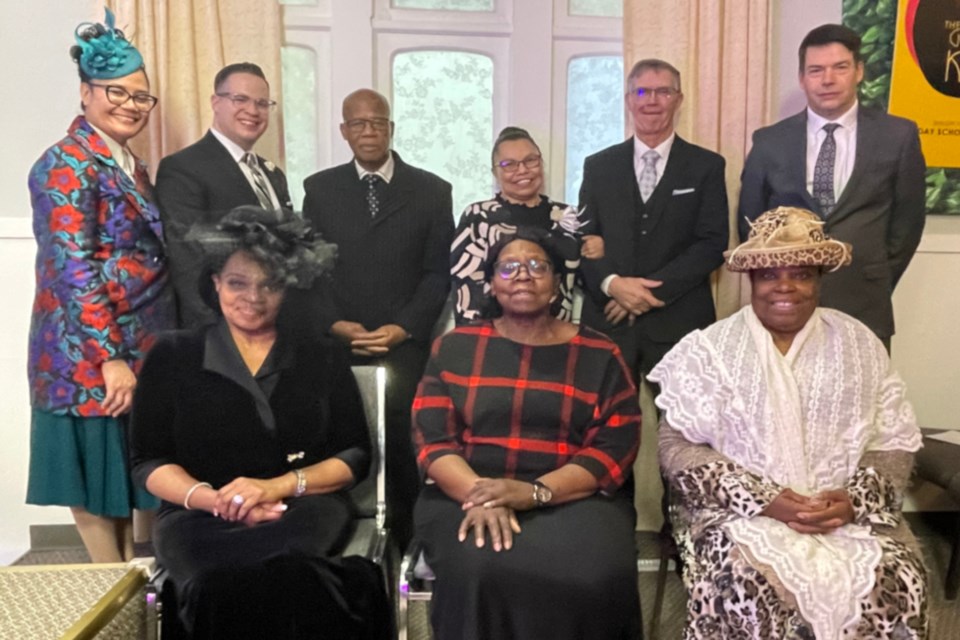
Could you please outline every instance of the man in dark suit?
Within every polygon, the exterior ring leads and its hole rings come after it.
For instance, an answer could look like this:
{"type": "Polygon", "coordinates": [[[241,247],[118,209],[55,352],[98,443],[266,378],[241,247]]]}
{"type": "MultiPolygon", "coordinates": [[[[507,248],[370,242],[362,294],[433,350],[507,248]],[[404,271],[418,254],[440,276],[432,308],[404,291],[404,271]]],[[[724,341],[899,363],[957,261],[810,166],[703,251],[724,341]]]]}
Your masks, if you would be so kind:
{"type": "Polygon", "coordinates": [[[406,164],[390,147],[394,127],[386,98],[371,90],[361,89],[345,97],[340,132],[355,155],[351,162],[316,173],[305,180],[304,216],[326,239],[338,245],[338,258],[330,282],[324,284],[324,293],[318,313],[321,328],[351,347],[355,364],[382,364],[388,369],[387,412],[387,481],[391,528],[398,541],[405,546],[411,534],[412,511],[420,483],[410,438],[410,407],[428,356],[431,333],[445,302],[449,287],[449,254],[454,230],[451,185],[433,174],[406,164]]]}
{"type": "Polygon", "coordinates": [[[753,146],[744,166],[739,206],[740,236],[746,239],[750,222],[766,211],[781,205],[798,206],[814,211],[825,220],[824,231],[833,238],[853,244],[852,267],[823,275],[820,304],[842,310],[867,324],[889,347],[894,328],[891,295],[920,242],[925,220],[925,163],[921,152],[917,127],[913,122],[858,105],[856,88],[863,78],[863,63],[860,57],[860,37],[846,26],[828,24],[813,29],[803,40],[799,52],[799,81],[809,103],[804,111],[754,133],[753,146]]]}
{"type": "Polygon", "coordinates": [[[270,113],[277,103],[270,99],[269,86],[260,67],[250,62],[227,65],[216,75],[211,103],[214,114],[212,126],[202,139],[188,147],[163,159],[158,168],[156,190],[168,248],[173,286],[176,294],[180,328],[194,327],[213,321],[214,313],[201,299],[197,290],[197,280],[203,260],[199,245],[184,238],[195,223],[215,223],[230,210],[241,205],[259,205],[268,209],[292,208],[285,175],[277,166],[252,152],[253,147],[268,127],[270,113]]]}
{"type": "Polygon", "coordinates": [[[728,204],[724,178],[725,160],[717,154],[682,140],[674,131],[676,116],[683,99],[679,72],[666,61],[652,59],[639,61],[628,74],[626,100],[634,125],[634,137],[586,158],[579,202],[588,221],[604,239],[604,258],[584,261],[582,269],[587,287],[581,322],[608,334],[620,347],[633,372],[646,373],[689,331],[707,326],[715,320],[715,309],[710,287],[710,273],[721,264],[728,240],[728,204]]]}

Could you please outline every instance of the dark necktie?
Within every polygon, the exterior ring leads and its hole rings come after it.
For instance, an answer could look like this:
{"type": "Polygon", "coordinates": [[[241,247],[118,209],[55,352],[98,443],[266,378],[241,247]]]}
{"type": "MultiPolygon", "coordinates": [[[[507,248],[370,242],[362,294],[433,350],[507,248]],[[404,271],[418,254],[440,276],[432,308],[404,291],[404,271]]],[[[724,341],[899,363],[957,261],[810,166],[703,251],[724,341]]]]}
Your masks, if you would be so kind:
{"type": "Polygon", "coordinates": [[[254,184],[254,189],[261,207],[268,210],[273,210],[274,207],[266,179],[260,168],[258,158],[253,154],[248,152],[243,155],[242,160],[248,167],[253,178],[254,184]]]}
{"type": "Polygon", "coordinates": [[[381,185],[382,186],[384,182],[381,176],[371,173],[364,175],[363,179],[367,186],[366,193],[366,199],[368,212],[371,217],[375,217],[379,214],[381,185]]]}
{"type": "Polygon", "coordinates": [[[834,189],[834,179],[836,152],[836,143],[833,132],[841,125],[833,123],[828,123],[823,126],[826,135],[822,144],[814,167],[813,188],[813,195],[821,207],[824,217],[829,217],[836,203],[834,189]]]}

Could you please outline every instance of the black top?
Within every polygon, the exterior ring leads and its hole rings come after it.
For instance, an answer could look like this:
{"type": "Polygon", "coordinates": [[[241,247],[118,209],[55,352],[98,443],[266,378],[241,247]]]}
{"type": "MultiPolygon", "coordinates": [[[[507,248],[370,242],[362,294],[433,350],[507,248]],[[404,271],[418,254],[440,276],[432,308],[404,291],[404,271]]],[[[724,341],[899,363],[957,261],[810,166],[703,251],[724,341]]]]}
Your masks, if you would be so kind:
{"type": "Polygon", "coordinates": [[[178,464],[199,481],[210,482],[215,489],[240,476],[269,478],[336,456],[349,466],[356,482],[369,471],[370,444],[363,405],[343,347],[327,341],[300,341],[279,337],[257,375],[250,375],[223,320],[202,330],[173,333],[161,339],[147,357],[136,390],[132,420],[132,454],[134,479],[143,486],[152,471],[164,464],[178,464]]]}

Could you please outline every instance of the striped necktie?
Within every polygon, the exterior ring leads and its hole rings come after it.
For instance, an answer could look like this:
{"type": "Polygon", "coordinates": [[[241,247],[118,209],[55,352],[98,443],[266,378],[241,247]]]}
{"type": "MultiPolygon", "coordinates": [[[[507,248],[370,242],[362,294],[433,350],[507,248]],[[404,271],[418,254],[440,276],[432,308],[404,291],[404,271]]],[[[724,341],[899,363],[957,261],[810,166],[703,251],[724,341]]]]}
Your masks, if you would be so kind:
{"type": "Polygon", "coordinates": [[[257,158],[254,154],[247,152],[242,157],[242,162],[247,165],[253,178],[254,185],[254,189],[261,207],[268,210],[272,210],[275,208],[271,197],[269,187],[265,177],[260,168],[259,162],[257,158]]]}

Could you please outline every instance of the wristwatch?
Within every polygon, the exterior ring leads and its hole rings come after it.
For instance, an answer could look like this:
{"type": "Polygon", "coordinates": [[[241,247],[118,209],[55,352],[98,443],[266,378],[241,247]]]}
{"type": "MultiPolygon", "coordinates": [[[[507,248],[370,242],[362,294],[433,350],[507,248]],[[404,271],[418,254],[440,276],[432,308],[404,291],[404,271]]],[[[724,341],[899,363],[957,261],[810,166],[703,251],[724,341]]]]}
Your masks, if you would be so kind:
{"type": "Polygon", "coordinates": [[[553,497],[552,490],[539,480],[535,480],[533,483],[533,499],[536,507],[540,507],[547,506],[553,497]]]}

